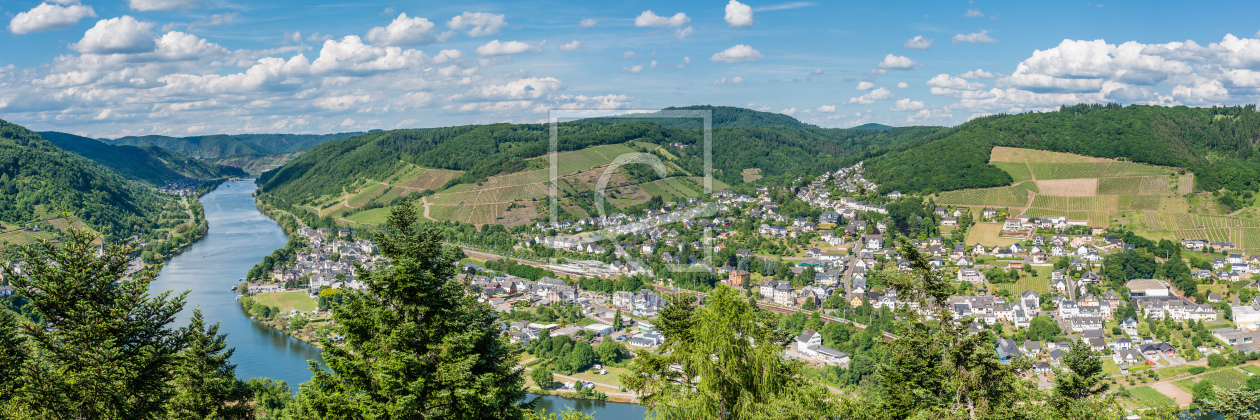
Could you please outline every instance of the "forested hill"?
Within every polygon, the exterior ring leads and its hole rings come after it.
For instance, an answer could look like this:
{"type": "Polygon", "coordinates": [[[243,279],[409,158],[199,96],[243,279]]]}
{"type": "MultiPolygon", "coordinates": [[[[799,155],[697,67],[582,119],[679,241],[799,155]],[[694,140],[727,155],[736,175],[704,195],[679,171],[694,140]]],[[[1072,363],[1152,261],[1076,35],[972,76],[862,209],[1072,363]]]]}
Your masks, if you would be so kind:
{"type": "Polygon", "coordinates": [[[995,115],[976,119],[932,136],[927,136],[867,162],[869,173],[882,190],[909,192],[929,192],[1004,185],[1011,183],[1010,175],[987,163],[993,146],[1019,147],[1127,160],[1136,162],[1185,168],[1196,175],[1196,189],[1212,191],[1227,189],[1238,192],[1260,189],[1260,156],[1255,153],[1256,142],[1260,139],[1260,115],[1253,106],[1200,108],[1129,105],[1082,105],[1063,107],[1057,112],[995,115]]]}
{"type": "Polygon", "coordinates": [[[206,162],[177,152],[150,145],[146,146],[110,145],[90,138],[59,132],[40,132],[41,136],[55,145],[67,151],[86,158],[111,169],[127,178],[159,185],[167,181],[188,179],[201,180],[209,180],[233,177],[244,177],[249,174],[239,168],[206,162]]]}
{"type": "MultiPolygon", "coordinates": [[[[447,186],[480,182],[492,175],[515,172],[536,167],[539,162],[529,160],[549,152],[549,124],[493,124],[379,132],[321,144],[280,168],[263,174],[261,190],[293,204],[306,203],[321,196],[341,194],[344,187],[366,179],[383,180],[409,164],[422,167],[464,171],[462,175],[448,182],[447,186]]],[[[798,176],[812,176],[879,153],[889,147],[907,143],[939,131],[940,127],[907,127],[884,130],[824,129],[800,123],[789,117],[736,108],[716,107],[713,121],[727,121],[713,131],[713,175],[726,184],[742,184],[741,170],[758,167],[764,177],[761,182],[772,182],[798,176]],[[759,125],[754,122],[795,122],[794,126],[759,125]]],[[[702,133],[695,128],[633,119],[629,120],[586,120],[558,124],[559,151],[577,150],[593,146],[634,141],[666,145],[702,146],[702,133]]],[[[690,174],[703,174],[702,153],[687,153],[676,163],[690,174]]]]}
{"type": "Polygon", "coordinates": [[[323,142],[342,139],[364,134],[360,132],[315,135],[283,134],[258,134],[218,135],[183,137],[156,136],[124,137],[111,140],[102,140],[106,143],[116,145],[153,145],[202,159],[212,159],[236,156],[258,156],[289,153],[303,151],[323,142]]]}
{"type": "Polygon", "coordinates": [[[24,127],[0,120],[0,197],[0,222],[15,224],[40,220],[63,211],[70,212],[97,230],[105,231],[110,238],[122,238],[153,230],[164,203],[170,199],[149,188],[128,182],[118,175],[88,160],[65,151],[24,127]]]}

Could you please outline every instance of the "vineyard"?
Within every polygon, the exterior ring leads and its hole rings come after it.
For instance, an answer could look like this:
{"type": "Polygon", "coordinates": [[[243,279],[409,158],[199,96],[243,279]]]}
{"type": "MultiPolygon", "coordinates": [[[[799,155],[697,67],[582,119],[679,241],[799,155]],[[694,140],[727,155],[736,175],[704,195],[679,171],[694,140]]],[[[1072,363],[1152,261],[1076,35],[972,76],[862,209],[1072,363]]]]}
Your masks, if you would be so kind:
{"type": "Polygon", "coordinates": [[[1233,242],[1238,249],[1251,253],[1260,253],[1260,217],[1239,217],[1205,214],[1215,212],[1210,197],[1193,196],[1194,175],[1175,168],[1138,164],[1108,159],[1026,149],[995,147],[991,154],[991,163],[1010,174],[1017,181],[1015,186],[942,192],[936,196],[935,203],[973,208],[1009,208],[1012,215],[1023,213],[1031,217],[1063,216],[1073,221],[1099,227],[1122,224],[1144,236],[1157,239],[1206,239],[1212,242],[1233,242]]]}

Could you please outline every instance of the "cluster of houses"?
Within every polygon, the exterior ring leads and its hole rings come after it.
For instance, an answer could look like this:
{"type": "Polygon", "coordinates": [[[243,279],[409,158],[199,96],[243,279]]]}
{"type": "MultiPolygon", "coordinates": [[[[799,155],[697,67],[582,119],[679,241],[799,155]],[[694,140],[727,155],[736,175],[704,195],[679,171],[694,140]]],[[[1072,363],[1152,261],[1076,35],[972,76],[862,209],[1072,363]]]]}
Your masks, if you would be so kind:
{"type": "Polygon", "coordinates": [[[311,229],[303,227],[298,229],[297,233],[309,245],[297,252],[292,262],[284,267],[276,267],[270,274],[271,282],[251,282],[248,286],[248,290],[251,294],[290,290],[295,287],[300,287],[314,295],[324,288],[347,288],[361,290],[365,288],[365,284],[356,279],[355,264],[370,269],[386,259],[378,254],[375,245],[366,239],[352,240],[353,231],[343,228],[338,231],[335,239],[331,238],[332,231],[326,228],[311,229]],[[309,280],[303,285],[299,285],[303,279],[309,280]]]}

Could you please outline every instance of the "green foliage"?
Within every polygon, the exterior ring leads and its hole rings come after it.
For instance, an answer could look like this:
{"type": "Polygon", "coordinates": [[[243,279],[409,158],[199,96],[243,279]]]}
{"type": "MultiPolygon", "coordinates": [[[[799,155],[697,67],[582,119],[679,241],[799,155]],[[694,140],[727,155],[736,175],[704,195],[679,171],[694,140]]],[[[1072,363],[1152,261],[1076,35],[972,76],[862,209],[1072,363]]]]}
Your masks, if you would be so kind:
{"type": "Polygon", "coordinates": [[[545,364],[534,367],[530,372],[531,378],[541,389],[548,389],[552,387],[554,383],[554,377],[552,372],[545,364]]]}
{"type": "Polygon", "coordinates": [[[30,358],[29,349],[25,341],[20,335],[20,322],[18,316],[6,309],[0,309],[0,409],[4,409],[17,392],[20,386],[18,381],[21,376],[21,366],[30,358]]]}
{"type": "Polygon", "coordinates": [[[1056,376],[1053,393],[1052,402],[1060,412],[1066,415],[1073,412],[1078,403],[1106,392],[1109,386],[1105,381],[1107,374],[1103,371],[1101,359],[1095,355],[1083,341],[1078,340],[1073,342],[1069,350],[1063,357],[1064,364],[1068,369],[1063,373],[1056,376]]]}
{"type": "Polygon", "coordinates": [[[626,354],[626,349],[623,344],[610,338],[604,338],[595,349],[596,355],[600,363],[606,365],[612,365],[618,363],[626,354]]]}
{"type": "MultiPolygon", "coordinates": [[[[342,187],[364,179],[383,180],[410,164],[422,167],[464,171],[462,175],[450,181],[446,186],[477,183],[495,175],[539,168],[542,162],[530,159],[546,155],[550,149],[549,124],[492,124],[372,133],[343,140],[320,144],[284,166],[260,176],[261,190],[291,204],[307,203],[321,196],[342,194],[342,187]]],[[[730,124],[714,124],[712,163],[716,179],[731,185],[743,184],[741,170],[758,167],[766,177],[761,182],[790,179],[797,176],[813,176],[824,170],[833,170],[867,155],[939,130],[935,127],[907,127],[882,130],[824,129],[803,124],[785,116],[729,107],[712,107],[716,119],[730,124]]],[[[657,121],[632,119],[594,119],[558,124],[558,152],[573,151],[600,145],[626,143],[631,141],[651,143],[668,147],[675,142],[699,147],[703,138],[695,122],[668,120],[657,121]]],[[[704,160],[700,153],[688,153],[671,160],[672,164],[693,175],[704,174],[704,160]]]]}
{"type": "Polygon", "coordinates": [[[114,140],[104,140],[106,144],[141,146],[151,145],[202,159],[226,158],[242,156],[258,156],[297,152],[309,149],[318,144],[329,141],[342,139],[362,134],[361,132],[317,135],[269,134],[210,135],[179,138],[159,135],[122,137],[114,140]]]}
{"type": "Polygon", "coordinates": [[[1026,333],[1025,337],[1029,340],[1048,342],[1053,342],[1062,341],[1065,337],[1058,323],[1046,316],[1040,316],[1032,318],[1030,326],[1026,333]]]}
{"type": "Polygon", "coordinates": [[[1193,366],[1188,369],[1188,372],[1192,375],[1197,375],[1202,373],[1207,370],[1206,369],[1205,367],[1201,366],[1193,366]]]}
{"type": "Polygon", "coordinates": [[[245,385],[251,393],[254,401],[254,408],[255,417],[266,417],[281,418],[286,408],[293,403],[294,397],[290,388],[285,381],[278,381],[265,377],[251,378],[245,385]]]}
{"type": "Polygon", "coordinates": [[[60,132],[39,132],[41,136],[60,148],[93,161],[118,173],[127,178],[147,182],[154,185],[160,185],[167,181],[179,181],[187,179],[202,180],[209,180],[233,177],[244,177],[249,174],[239,168],[206,162],[181,153],[155,146],[115,146],[93,139],[60,132]]]}
{"type": "Polygon", "coordinates": [[[30,300],[29,305],[49,326],[24,325],[22,331],[38,362],[26,364],[18,380],[19,386],[12,399],[13,412],[23,416],[54,418],[146,418],[157,416],[176,391],[168,382],[181,359],[178,353],[184,346],[185,334],[168,327],[184,304],[184,294],[173,297],[167,291],[150,298],[147,288],[157,274],[153,268],[133,274],[130,281],[115,282],[123,277],[134,249],[122,245],[107,246],[103,255],[96,257],[96,237],[83,230],[71,229],[64,245],[46,243],[22,249],[28,276],[19,276],[6,266],[5,275],[17,290],[30,300]]]}
{"type": "Polygon", "coordinates": [[[1191,390],[1193,401],[1199,404],[1204,404],[1216,400],[1216,394],[1215,389],[1211,382],[1205,379],[1196,382],[1191,388],[1191,390]]]}
{"type": "Polygon", "coordinates": [[[134,235],[143,235],[157,228],[163,206],[174,202],[171,198],[146,187],[125,182],[121,177],[83,158],[70,154],[25,128],[0,120],[0,197],[0,222],[15,224],[26,223],[44,219],[39,209],[52,213],[71,211],[94,229],[104,232],[108,240],[115,241],[134,235]]]}
{"type": "Polygon", "coordinates": [[[519,355],[499,333],[499,320],[489,305],[476,300],[454,276],[456,256],[434,229],[421,225],[412,206],[395,206],[381,235],[375,239],[383,255],[392,261],[389,268],[363,272],[359,278],[368,286],[366,292],[348,292],[342,304],[332,306],[332,317],[345,334],[344,344],[324,343],[327,371],[312,361],[313,380],[302,386],[294,410],[304,416],[319,418],[379,418],[407,412],[409,417],[434,418],[520,418],[523,414],[519,406],[525,396],[523,372],[515,368],[519,355]]]}
{"type": "MultiPolygon", "coordinates": [[[[785,360],[779,356],[788,338],[758,320],[758,312],[738,297],[738,290],[721,285],[714,290],[705,306],[676,310],[665,323],[674,333],[666,332],[666,347],[671,351],[661,354],[639,353],[633,373],[620,377],[627,389],[638,393],[643,404],[658,418],[724,418],[729,419],[764,418],[785,413],[810,413],[810,416],[824,418],[837,416],[835,397],[819,385],[798,379],[803,365],[799,362],[785,360]]],[[[675,300],[668,306],[692,306],[688,300],[675,300]]]]}
{"type": "Polygon", "coordinates": [[[1215,393],[1215,398],[1201,401],[1205,411],[1213,413],[1226,420],[1260,420],[1260,413],[1255,410],[1256,405],[1260,403],[1260,392],[1253,388],[1240,388],[1236,389],[1222,389],[1215,393]]]}
{"type": "Polygon", "coordinates": [[[177,354],[173,377],[171,381],[175,394],[167,403],[165,410],[168,419],[205,419],[209,418],[224,419],[251,418],[249,406],[252,397],[245,383],[235,377],[235,365],[228,362],[234,351],[226,346],[226,334],[218,334],[218,323],[206,329],[200,309],[195,309],[188,328],[183,330],[186,347],[177,354]]]}
{"type": "Polygon", "coordinates": [[[1193,172],[1198,189],[1213,191],[1225,188],[1236,192],[1253,191],[1257,186],[1251,181],[1260,176],[1260,165],[1251,142],[1260,132],[1260,114],[1256,114],[1254,105],[1205,108],[1082,104],[1063,107],[1057,112],[1010,115],[1002,114],[974,119],[961,125],[909,143],[903,149],[869,160],[867,164],[873,179],[883,189],[911,192],[929,192],[1008,185],[1013,181],[1007,173],[987,163],[993,146],[1018,147],[1128,160],[1135,162],[1186,168],[1193,172]]]}

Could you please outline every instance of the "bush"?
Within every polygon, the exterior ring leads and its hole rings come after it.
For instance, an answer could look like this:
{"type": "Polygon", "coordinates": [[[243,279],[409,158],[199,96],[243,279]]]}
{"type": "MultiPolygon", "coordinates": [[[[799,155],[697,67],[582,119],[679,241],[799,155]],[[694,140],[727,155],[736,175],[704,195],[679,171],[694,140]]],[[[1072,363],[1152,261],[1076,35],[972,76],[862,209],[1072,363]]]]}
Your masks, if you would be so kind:
{"type": "Polygon", "coordinates": [[[1227,358],[1219,354],[1212,354],[1208,356],[1208,366],[1214,368],[1227,366],[1229,362],[1227,358]]]}
{"type": "Polygon", "coordinates": [[[1206,371],[1206,368],[1201,366],[1193,366],[1188,369],[1188,373],[1192,375],[1197,375],[1202,373],[1206,371]]]}

